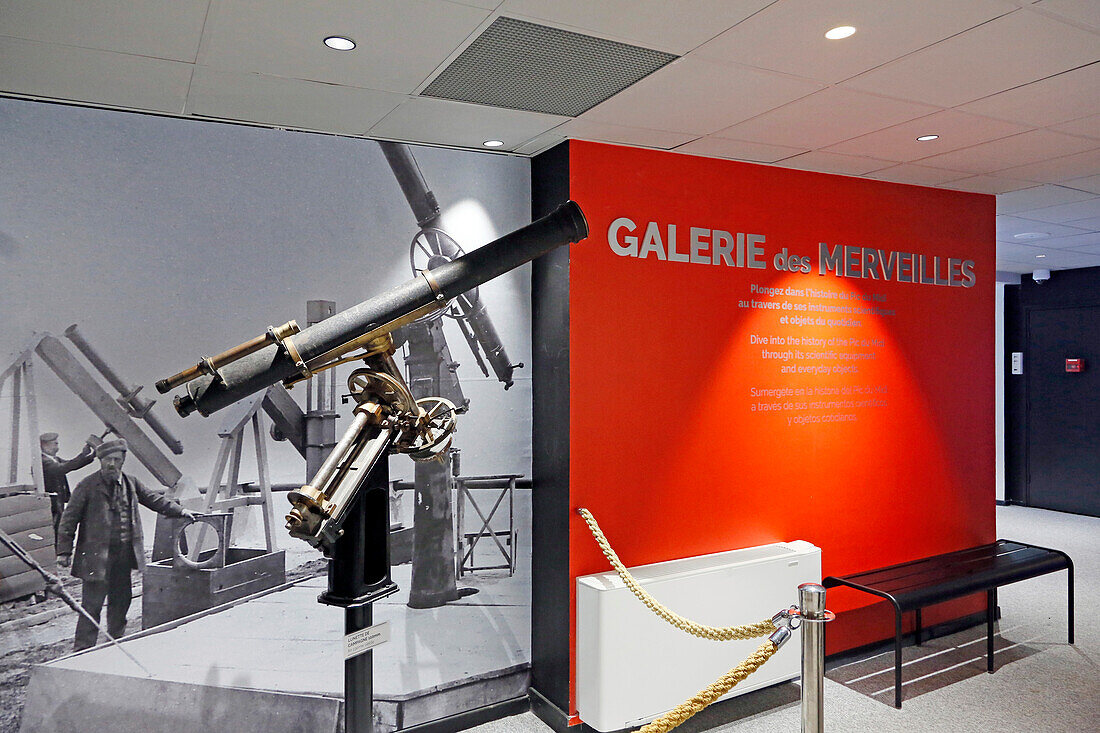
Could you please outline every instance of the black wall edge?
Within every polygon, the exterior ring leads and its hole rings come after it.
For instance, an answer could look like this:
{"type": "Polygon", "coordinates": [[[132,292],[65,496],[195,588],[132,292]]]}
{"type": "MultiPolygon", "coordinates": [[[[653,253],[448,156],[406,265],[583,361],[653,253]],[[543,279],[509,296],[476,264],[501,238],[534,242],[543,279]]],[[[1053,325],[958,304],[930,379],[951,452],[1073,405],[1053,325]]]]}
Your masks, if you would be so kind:
{"type": "MultiPolygon", "coordinates": [[[[570,382],[569,359],[569,247],[560,247],[534,261],[532,269],[533,423],[532,562],[532,701],[543,699],[548,705],[533,704],[533,711],[551,727],[563,724],[550,710],[569,711],[570,653],[569,506],[570,433],[569,410],[570,382]]],[[[532,218],[537,219],[569,199],[569,142],[565,142],[535,157],[532,164],[532,218]]]]}

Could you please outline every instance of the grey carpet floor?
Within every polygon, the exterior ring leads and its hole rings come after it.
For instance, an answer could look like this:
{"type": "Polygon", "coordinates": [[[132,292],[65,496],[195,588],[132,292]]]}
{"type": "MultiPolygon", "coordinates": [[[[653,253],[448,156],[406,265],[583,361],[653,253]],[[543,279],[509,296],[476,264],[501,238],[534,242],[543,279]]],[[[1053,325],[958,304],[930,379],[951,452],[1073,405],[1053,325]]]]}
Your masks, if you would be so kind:
{"type": "MultiPolygon", "coordinates": [[[[1019,732],[1024,733],[1100,733],[1100,614],[1094,610],[1100,598],[1100,519],[1020,507],[997,507],[998,537],[1065,550],[1075,562],[1076,644],[1070,647],[1066,639],[1066,573],[1060,572],[1001,588],[998,600],[1002,615],[997,625],[995,674],[986,673],[984,625],[928,641],[921,647],[907,646],[903,653],[904,709],[893,708],[892,651],[828,668],[825,690],[825,729],[832,732],[921,733],[1019,732]]],[[[713,705],[677,729],[686,733],[706,731],[789,733],[800,731],[799,686],[789,682],[713,705]]],[[[473,728],[480,733],[545,733],[550,729],[529,712],[473,728]]]]}

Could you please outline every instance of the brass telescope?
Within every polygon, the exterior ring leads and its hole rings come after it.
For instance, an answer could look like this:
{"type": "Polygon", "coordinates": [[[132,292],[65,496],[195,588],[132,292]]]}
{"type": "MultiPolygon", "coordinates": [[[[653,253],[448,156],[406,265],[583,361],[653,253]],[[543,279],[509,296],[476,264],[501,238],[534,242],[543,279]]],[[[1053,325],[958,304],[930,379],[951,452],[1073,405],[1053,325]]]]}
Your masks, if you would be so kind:
{"type": "Polygon", "coordinates": [[[362,357],[343,357],[368,345],[399,327],[425,315],[447,307],[450,300],[561,245],[579,241],[588,235],[587,223],[579,206],[570,200],[546,216],[454,260],[418,274],[415,278],[301,331],[292,321],[216,356],[201,359],[197,365],[156,383],[161,394],[186,383],[186,394],[175,397],[175,409],[184,417],[196,411],[205,416],[282,380],[287,385],[311,377],[315,372],[362,357]]]}

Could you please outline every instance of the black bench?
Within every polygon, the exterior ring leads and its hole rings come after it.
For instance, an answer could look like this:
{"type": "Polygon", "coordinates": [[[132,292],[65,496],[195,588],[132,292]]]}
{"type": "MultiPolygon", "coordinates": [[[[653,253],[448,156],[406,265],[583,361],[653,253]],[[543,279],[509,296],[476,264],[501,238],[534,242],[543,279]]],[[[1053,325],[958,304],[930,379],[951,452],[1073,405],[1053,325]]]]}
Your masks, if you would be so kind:
{"type": "Polygon", "coordinates": [[[921,643],[921,609],[926,606],[962,597],[983,591],[987,592],[987,671],[994,672],[993,650],[996,591],[998,587],[1064,569],[1068,570],[1068,635],[1070,644],[1074,644],[1073,565],[1067,553],[1008,540],[999,540],[993,543],[842,577],[830,576],[823,579],[824,587],[848,586],[886,599],[893,605],[895,614],[895,707],[902,708],[902,613],[912,610],[916,612],[915,623],[916,645],[921,643]]]}

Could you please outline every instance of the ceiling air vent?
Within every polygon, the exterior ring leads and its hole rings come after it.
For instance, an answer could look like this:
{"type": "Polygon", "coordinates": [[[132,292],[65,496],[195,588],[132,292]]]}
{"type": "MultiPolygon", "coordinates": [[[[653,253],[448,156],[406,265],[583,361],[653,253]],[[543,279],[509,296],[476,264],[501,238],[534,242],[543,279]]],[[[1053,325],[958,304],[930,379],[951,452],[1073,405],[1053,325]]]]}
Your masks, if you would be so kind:
{"type": "Polygon", "coordinates": [[[421,95],[492,106],[575,117],[614,95],[677,58],[672,54],[500,16],[422,91],[421,95]]]}

